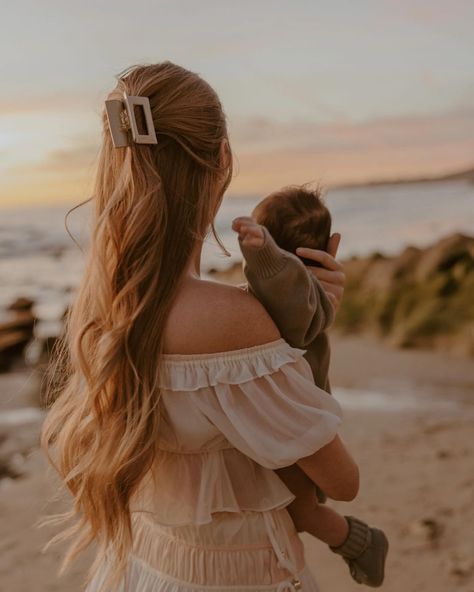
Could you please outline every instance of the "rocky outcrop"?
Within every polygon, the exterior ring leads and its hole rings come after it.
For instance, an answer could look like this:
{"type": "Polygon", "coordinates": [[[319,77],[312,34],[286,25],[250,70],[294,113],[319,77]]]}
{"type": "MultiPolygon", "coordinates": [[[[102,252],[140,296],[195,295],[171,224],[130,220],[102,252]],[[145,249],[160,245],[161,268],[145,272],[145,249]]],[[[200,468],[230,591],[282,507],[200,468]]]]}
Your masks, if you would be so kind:
{"type": "Polygon", "coordinates": [[[345,263],[347,283],[344,299],[336,321],[336,326],[346,333],[363,332],[372,332],[399,347],[439,347],[459,350],[474,356],[474,238],[456,233],[423,250],[409,246],[398,257],[387,257],[377,254],[369,258],[353,259],[345,263]]]}

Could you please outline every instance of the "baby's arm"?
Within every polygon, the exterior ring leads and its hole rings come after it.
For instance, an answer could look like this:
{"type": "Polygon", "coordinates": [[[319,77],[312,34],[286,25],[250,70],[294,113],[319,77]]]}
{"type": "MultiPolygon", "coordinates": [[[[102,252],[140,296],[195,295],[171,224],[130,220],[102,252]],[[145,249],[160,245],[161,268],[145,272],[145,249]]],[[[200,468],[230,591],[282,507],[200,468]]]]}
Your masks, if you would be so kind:
{"type": "Polygon", "coordinates": [[[239,242],[245,261],[244,271],[249,284],[249,289],[263,304],[278,327],[284,339],[295,347],[305,347],[312,342],[332,323],[334,316],[334,309],[324,290],[316,277],[308,271],[298,257],[278,247],[266,228],[258,224],[250,218],[239,218],[234,220],[233,227],[239,234],[239,242]]]}

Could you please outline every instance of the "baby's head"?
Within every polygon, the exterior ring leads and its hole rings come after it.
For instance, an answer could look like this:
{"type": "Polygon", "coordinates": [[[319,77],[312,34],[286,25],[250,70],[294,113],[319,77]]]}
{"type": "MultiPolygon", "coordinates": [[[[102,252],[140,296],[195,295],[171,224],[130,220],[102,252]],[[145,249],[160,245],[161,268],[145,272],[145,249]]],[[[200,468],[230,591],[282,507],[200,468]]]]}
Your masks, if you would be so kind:
{"type": "MultiPolygon", "coordinates": [[[[298,247],[306,247],[321,250],[327,250],[328,243],[331,231],[331,215],[321,199],[321,193],[319,189],[311,189],[305,185],[300,186],[289,186],[267,196],[253,209],[252,216],[256,222],[266,227],[280,248],[295,254],[298,247]]],[[[304,260],[305,264],[315,265],[314,261],[304,260]]]]}

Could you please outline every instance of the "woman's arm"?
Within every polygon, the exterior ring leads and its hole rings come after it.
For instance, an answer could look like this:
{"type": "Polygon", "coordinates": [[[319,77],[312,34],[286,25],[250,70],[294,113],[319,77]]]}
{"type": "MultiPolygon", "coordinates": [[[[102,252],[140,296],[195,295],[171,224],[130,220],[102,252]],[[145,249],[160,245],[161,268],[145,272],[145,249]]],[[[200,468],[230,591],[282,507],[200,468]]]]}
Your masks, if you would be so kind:
{"type": "Polygon", "coordinates": [[[335,500],[346,501],[352,501],[356,496],[359,489],[359,471],[357,465],[338,435],[331,442],[311,455],[300,459],[297,463],[300,467],[308,476],[315,483],[331,498],[335,500]]]}

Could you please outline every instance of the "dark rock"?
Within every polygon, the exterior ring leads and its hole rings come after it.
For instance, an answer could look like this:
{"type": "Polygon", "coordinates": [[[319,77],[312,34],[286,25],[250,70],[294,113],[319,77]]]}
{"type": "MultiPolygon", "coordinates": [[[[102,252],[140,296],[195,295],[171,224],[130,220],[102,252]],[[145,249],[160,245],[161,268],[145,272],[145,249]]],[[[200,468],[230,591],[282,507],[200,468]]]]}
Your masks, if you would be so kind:
{"type": "Polygon", "coordinates": [[[4,322],[0,324],[0,371],[6,371],[21,357],[27,344],[32,340],[34,332],[34,327],[37,320],[32,311],[34,302],[27,298],[19,298],[8,307],[9,316],[4,322]]]}
{"type": "Polygon", "coordinates": [[[31,311],[33,306],[35,305],[34,301],[28,298],[22,297],[18,297],[10,306],[9,304],[8,310],[13,311],[31,311]]]}
{"type": "Polygon", "coordinates": [[[0,334],[0,372],[8,371],[11,367],[16,359],[20,358],[26,346],[31,341],[31,336],[30,332],[20,331],[13,331],[9,333],[0,334]]]}

